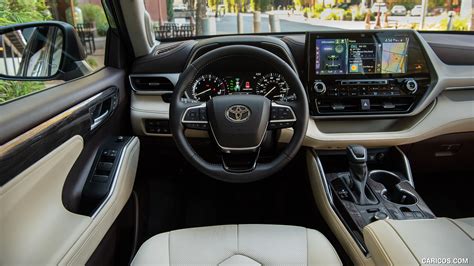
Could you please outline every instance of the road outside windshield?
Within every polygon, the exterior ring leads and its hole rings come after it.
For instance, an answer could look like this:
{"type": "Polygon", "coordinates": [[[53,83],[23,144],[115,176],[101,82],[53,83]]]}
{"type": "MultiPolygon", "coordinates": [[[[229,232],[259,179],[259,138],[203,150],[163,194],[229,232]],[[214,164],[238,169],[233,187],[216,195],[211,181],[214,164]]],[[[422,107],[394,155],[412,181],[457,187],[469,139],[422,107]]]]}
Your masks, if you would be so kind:
{"type": "Polygon", "coordinates": [[[421,0],[417,1],[407,0],[389,0],[385,2],[365,0],[351,0],[347,1],[333,0],[189,0],[145,0],[145,5],[153,21],[153,29],[157,40],[180,37],[191,37],[197,35],[214,35],[277,32],[296,32],[344,29],[356,30],[379,29],[408,29],[442,31],[473,31],[473,0],[421,0]]]}

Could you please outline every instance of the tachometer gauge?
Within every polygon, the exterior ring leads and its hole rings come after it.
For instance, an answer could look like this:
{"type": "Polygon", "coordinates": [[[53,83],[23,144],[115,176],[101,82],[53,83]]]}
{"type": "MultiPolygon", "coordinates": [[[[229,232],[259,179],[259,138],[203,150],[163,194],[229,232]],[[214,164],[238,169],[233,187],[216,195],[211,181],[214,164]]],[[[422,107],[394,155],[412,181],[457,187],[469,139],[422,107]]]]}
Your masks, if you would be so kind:
{"type": "Polygon", "coordinates": [[[219,78],[210,74],[200,76],[193,84],[192,87],[192,96],[194,100],[203,101],[211,100],[210,99],[215,96],[224,95],[226,90],[224,82],[219,78]]]}
{"type": "Polygon", "coordinates": [[[256,90],[256,94],[265,96],[271,100],[281,101],[286,97],[289,89],[288,85],[284,79],[280,74],[276,73],[269,73],[261,78],[257,83],[256,90]]]}

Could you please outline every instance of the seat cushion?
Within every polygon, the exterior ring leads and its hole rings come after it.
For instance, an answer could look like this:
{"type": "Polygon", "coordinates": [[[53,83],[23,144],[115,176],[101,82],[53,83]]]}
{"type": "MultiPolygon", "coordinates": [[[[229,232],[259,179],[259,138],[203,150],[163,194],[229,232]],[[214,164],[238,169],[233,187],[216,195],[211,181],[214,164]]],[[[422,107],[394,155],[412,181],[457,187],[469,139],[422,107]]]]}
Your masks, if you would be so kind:
{"type": "Polygon", "coordinates": [[[141,247],[133,260],[132,265],[175,265],[179,264],[208,265],[270,265],[274,264],[287,265],[341,265],[338,255],[327,239],[319,231],[294,226],[272,225],[223,225],[179,230],[163,233],[155,236],[146,241],[141,247]]]}

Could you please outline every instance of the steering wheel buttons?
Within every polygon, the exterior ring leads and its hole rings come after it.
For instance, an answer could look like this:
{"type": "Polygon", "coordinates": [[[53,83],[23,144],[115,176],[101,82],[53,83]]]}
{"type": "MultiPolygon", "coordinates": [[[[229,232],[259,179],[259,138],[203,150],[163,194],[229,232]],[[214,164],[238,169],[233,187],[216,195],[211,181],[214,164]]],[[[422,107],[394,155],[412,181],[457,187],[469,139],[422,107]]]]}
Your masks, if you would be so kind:
{"type": "Polygon", "coordinates": [[[296,117],[293,111],[290,106],[281,105],[276,103],[272,103],[271,112],[270,122],[268,128],[269,129],[279,129],[293,127],[295,120],[296,122],[296,117]]]}
{"type": "Polygon", "coordinates": [[[199,121],[206,121],[208,120],[207,113],[206,109],[204,108],[199,108],[199,121]]]}
{"type": "Polygon", "coordinates": [[[289,128],[293,126],[293,122],[271,122],[268,127],[270,129],[276,129],[289,128]]]}
{"type": "Polygon", "coordinates": [[[186,123],[186,128],[190,129],[203,130],[207,130],[208,128],[208,124],[206,123],[188,123],[187,125],[186,123]]]}
{"type": "Polygon", "coordinates": [[[195,109],[189,109],[186,113],[184,119],[184,120],[189,121],[198,121],[199,119],[199,110],[195,109]]]}

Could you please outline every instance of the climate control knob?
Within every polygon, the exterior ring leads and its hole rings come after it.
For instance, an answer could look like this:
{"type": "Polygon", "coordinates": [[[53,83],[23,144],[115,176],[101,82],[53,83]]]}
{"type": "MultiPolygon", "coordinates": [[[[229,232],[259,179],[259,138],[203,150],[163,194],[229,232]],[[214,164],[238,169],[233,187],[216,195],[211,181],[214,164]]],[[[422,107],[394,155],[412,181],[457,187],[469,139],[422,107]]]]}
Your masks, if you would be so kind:
{"type": "Polygon", "coordinates": [[[405,80],[405,89],[409,92],[407,93],[413,94],[417,92],[418,86],[417,82],[413,79],[409,79],[405,80]]]}
{"type": "Polygon", "coordinates": [[[320,81],[315,81],[313,85],[313,90],[318,94],[324,94],[326,91],[326,86],[324,82],[320,81]]]}

